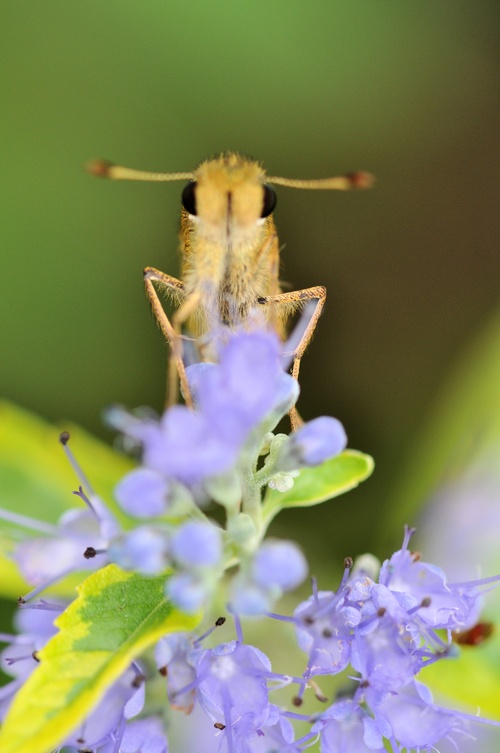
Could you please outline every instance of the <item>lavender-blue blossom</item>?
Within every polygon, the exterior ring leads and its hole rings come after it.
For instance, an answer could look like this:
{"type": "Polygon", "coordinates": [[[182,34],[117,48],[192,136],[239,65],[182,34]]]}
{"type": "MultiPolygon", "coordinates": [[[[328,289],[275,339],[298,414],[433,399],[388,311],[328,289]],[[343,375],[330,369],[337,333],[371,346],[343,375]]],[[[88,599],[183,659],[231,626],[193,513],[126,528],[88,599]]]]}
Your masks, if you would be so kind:
{"type": "Polygon", "coordinates": [[[271,332],[256,331],[233,336],[221,351],[219,364],[213,368],[205,369],[197,376],[195,398],[202,414],[207,416],[219,435],[224,437],[231,444],[240,445],[247,437],[250,431],[261,423],[270,413],[281,412],[277,420],[290,408],[297,394],[295,380],[283,371],[281,360],[281,345],[277,337],[271,332]]]}
{"type": "Polygon", "coordinates": [[[479,588],[480,581],[454,585],[449,583],[444,572],[439,568],[431,564],[423,562],[408,551],[408,544],[414,529],[407,529],[402,548],[383,564],[379,575],[380,583],[388,587],[405,609],[410,609],[421,603],[424,598],[431,600],[427,607],[419,613],[420,619],[432,628],[463,629],[471,626],[478,620],[482,603],[479,588]]]}
{"type": "Polygon", "coordinates": [[[0,641],[7,644],[0,654],[0,667],[5,675],[15,678],[0,688],[0,721],[4,718],[14,695],[38,665],[38,653],[57,631],[54,622],[55,617],[63,611],[67,604],[55,601],[49,602],[41,601],[38,605],[33,603],[30,608],[23,608],[16,613],[14,622],[17,633],[11,634],[0,634],[0,641]]]}
{"type": "Polygon", "coordinates": [[[267,678],[271,672],[270,660],[258,649],[252,646],[241,644],[238,640],[221,645],[214,649],[208,649],[201,654],[196,669],[197,683],[196,688],[197,698],[201,706],[213,721],[223,723],[228,736],[245,739],[254,734],[260,727],[268,722],[271,712],[271,707],[267,685],[267,678]]]}
{"type": "Polygon", "coordinates": [[[308,466],[315,466],[336,456],[345,449],[347,442],[345,431],[341,423],[335,418],[324,416],[315,419],[307,423],[294,433],[282,447],[277,462],[277,468],[282,471],[298,469],[308,466]]]}
{"type": "MultiPolygon", "coordinates": [[[[362,753],[383,749],[430,751],[440,744],[469,734],[470,716],[439,707],[416,677],[430,664],[452,654],[450,631],[471,626],[479,616],[482,591],[498,578],[450,584],[444,573],[408,550],[413,530],[406,529],[402,548],[378,568],[365,558],[357,568],[348,557],[337,590],[319,590],[314,580],[312,594],[287,617],[270,612],[279,597],[301,584],[307,573],[307,561],[295,542],[266,539],[260,496],[266,484],[279,491],[289,491],[302,468],[315,466],[341,453],[347,444],[344,429],[335,418],[322,417],[305,424],[291,436],[271,434],[277,422],[296,403],[298,383],[283,370],[282,345],[273,333],[258,331],[230,334],[218,349],[218,362],[187,367],[196,407],[173,406],[159,419],[149,416],[139,418],[114,410],[125,434],[142,445],[142,464],[122,479],[114,493],[125,513],[141,520],[122,531],[93,491],[77,493],[89,509],[67,512],[57,527],[46,527],[42,537],[22,542],[15,553],[18,562],[43,588],[47,580],[84,565],[83,552],[91,556],[88,567],[112,561],[125,569],[149,575],[165,574],[164,594],[181,612],[208,612],[221,601],[221,577],[229,569],[227,609],[233,614],[237,638],[205,649],[201,643],[225,621],[222,617],[200,637],[183,632],[162,637],[155,647],[155,659],[171,709],[187,713],[200,708],[211,722],[219,753],[300,753],[319,736],[322,753],[362,753]],[[259,648],[245,643],[239,616],[268,614],[270,631],[283,620],[294,626],[298,647],[307,655],[301,677],[274,673],[269,659],[259,648]],[[308,716],[276,706],[269,695],[274,687],[297,685],[292,701],[297,708],[309,688],[325,703],[317,678],[339,673],[348,670],[352,684],[320,714],[308,716]],[[226,521],[216,523],[210,518],[210,500],[222,505],[226,521]],[[311,729],[295,741],[292,719],[308,723],[311,729]]],[[[72,750],[90,749],[93,753],[167,753],[168,743],[159,718],[143,714],[144,686],[137,666],[133,665],[113,684],[64,744],[72,750]]],[[[52,616],[42,615],[21,612],[24,632],[17,638],[4,634],[3,667],[16,678],[0,693],[0,717],[37,661],[37,651],[53,635],[52,616]]],[[[90,486],[74,459],[70,458],[83,485],[90,486]]],[[[39,602],[49,614],[58,608],[39,602]]]]}
{"type": "Polygon", "coordinates": [[[167,686],[168,698],[172,708],[190,713],[194,707],[195,699],[195,690],[196,666],[199,655],[203,649],[195,646],[191,637],[183,633],[176,633],[162,637],[155,647],[155,663],[161,675],[168,677],[167,686]]]}
{"type": "MultiPolygon", "coordinates": [[[[383,740],[383,736],[374,724],[373,720],[353,699],[346,699],[336,702],[320,715],[320,719],[312,726],[312,732],[319,734],[321,742],[321,753],[370,753],[374,750],[386,750],[383,740]]],[[[389,726],[385,731],[390,733],[389,726]]]]}
{"type": "Polygon", "coordinates": [[[126,509],[137,515],[141,513],[140,499],[144,497],[146,509],[155,511],[168,508],[168,495],[172,480],[195,488],[207,480],[225,473],[235,465],[245,443],[260,424],[272,422],[271,428],[294,403],[298,394],[297,382],[284,372],[281,363],[281,347],[275,334],[263,332],[242,332],[232,336],[221,351],[219,364],[195,364],[187,369],[196,403],[195,411],[180,405],[171,407],[159,421],[149,418],[126,421],[118,416],[124,432],[141,443],[143,450],[143,465],[150,473],[137,476],[137,472],[119,486],[117,493],[126,509]],[[163,476],[163,484],[156,474],[163,476]]]}
{"type": "Polygon", "coordinates": [[[213,592],[215,585],[214,579],[210,577],[206,578],[204,573],[200,572],[181,572],[172,576],[166,581],[165,588],[165,594],[177,607],[188,614],[192,614],[197,612],[201,609],[213,592]]]}
{"type": "Polygon", "coordinates": [[[159,717],[148,717],[129,722],[125,727],[122,740],[120,744],[120,753],[168,753],[168,743],[165,732],[163,720],[159,717]]]}
{"type": "Polygon", "coordinates": [[[177,528],[171,539],[171,548],[172,556],[176,563],[182,567],[188,568],[213,567],[219,563],[222,555],[222,542],[220,529],[214,525],[195,521],[190,521],[177,528]]]}
{"type": "Polygon", "coordinates": [[[137,674],[131,667],[112,685],[108,689],[96,707],[78,728],[66,739],[65,744],[69,746],[75,746],[80,750],[85,747],[96,748],[112,740],[120,733],[120,729],[127,719],[137,715],[142,709],[145,698],[143,682],[138,688],[136,680],[137,674]]]}
{"type": "MultiPolygon", "coordinates": [[[[36,587],[26,598],[30,598],[36,595],[71,572],[83,570],[94,570],[97,564],[84,558],[84,552],[90,543],[97,549],[104,551],[111,537],[118,532],[119,528],[112,515],[95,496],[91,502],[81,488],[77,494],[87,503],[87,509],[71,509],[62,514],[57,524],[51,526],[23,516],[21,522],[22,528],[38,532],[35,536],[25,535],[22,541],[15,546],[12,557],[26,581],[36,587]]],[[[19,517],[6,510],[0,510],[0,517],[16,523],[19,517]]],[[[99,565],[106,564],[106,556],[100,560],[99,565]]]]}
{"type": "Polygon", "coordinates": [[[252,576],[256,584],[262,587],[270,588],[274,587],[278,588],[283,592],[291,590],[300,585],[306,577],[308,569],[306,559],[297,545],[290,541],[277,541],[267,540],[261,545],[254,558],[251,566],[252,576]]]}
{"type": "Polygon", "coordinates": [[[118,502],[124,511],[135,517],[148,518],[164,515],[169,511],[173,482],[157,471],[147,468],[138,468],[125,476],[115,489],[115,495],[118,502]]]}
{"type": "Polygon", "coordinates": [[[288,541],[266,540],[260,546],[244,563],[240,571],[232,580],[230,586],[230,598],[231,608],[234,613],[245,615],[260,615],[271,609],[276,601],[286,592],[292,590],[302,583],[307,574],[307,562],[299,547],[293,542],[288,541]]]}
{"type": "Polygon", "coordinates": [[[170,552],[170,533],[165,526],[141,525],[115,538],[109,547],[108,554],[110,559],[124,569],[137,571],[147,575],[156,575],[164,572],[171,563],[170,552]]]}

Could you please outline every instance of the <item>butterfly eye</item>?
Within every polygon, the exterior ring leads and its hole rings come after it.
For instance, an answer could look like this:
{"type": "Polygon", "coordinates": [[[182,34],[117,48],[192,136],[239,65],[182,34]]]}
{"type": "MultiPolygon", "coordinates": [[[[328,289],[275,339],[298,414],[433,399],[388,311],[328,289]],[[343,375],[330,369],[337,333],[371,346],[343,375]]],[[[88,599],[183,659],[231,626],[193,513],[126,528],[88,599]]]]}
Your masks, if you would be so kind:
{"type": "Polygon", "coordinates": [[[191,215],[196,216],[196,197],[195,193],[196,189],[196,182],[192,181],[185,186],[182,192],[181,197],[181,201],[182,205],[187,212],[191,215]]]}
{"type": "Polygon", "coordinates": [[[267,217],[273,212],[276,205],[276,201],[277,199],[275,191],[268,185],[265,184],[263,187],[263,206],[261,216],[263,218],[267,217]]]}

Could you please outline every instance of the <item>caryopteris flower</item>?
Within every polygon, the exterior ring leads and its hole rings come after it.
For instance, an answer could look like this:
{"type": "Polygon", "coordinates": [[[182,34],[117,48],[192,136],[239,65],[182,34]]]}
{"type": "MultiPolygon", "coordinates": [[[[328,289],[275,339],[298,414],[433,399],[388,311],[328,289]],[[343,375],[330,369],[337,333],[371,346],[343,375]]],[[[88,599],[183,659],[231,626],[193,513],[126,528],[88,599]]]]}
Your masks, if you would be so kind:
{"type": "MultiPolygon", "coordinates": [[[[3,634],[2,668],[13,678],[0,693],[0,715],[4,717],[16,692],[36,669],[40,651],[55,632],[53,617],[65,607],[52,600],[32,600],[46,584],[85,566],[96,569],[111,562],[123,568],[113,591],[118,597],[109,628],[101,619],[106,606],[99,602],[99,580],[78,614],[76,646],[96,630],[112,666],[114,640],[117,652],[141,640],[152,649],[140,663],[125,661],[69,736],[57,743],[72,753],[168,753],[164,716],[175,729],[175,714],[190,714],[192,747],[182,743],[180,753],[300,753],[319,739],[322,753],[367,753],[371,751],[435,751],[445,744],[458,746],[479,719],[438,706],[421,680],[427,667],[459,651],[451,641],[452,631],[470,628],[479,618],[482,594],[497,578],[450,584],[442,571],[408,550],[413,530],[406,529],[402,548],[380,566],[372,556],[345,560],[342,580],[336,590],[319,590],[314,579],[312,595],[285,617],[271,611],[277,601],[306,580],[308,560],[295,542],[266,538],[267,527],[281,505],[312,505],[328,497],[322,484],[336,493],[337,474],[345,473],[346,434],[338,420],[323,416],[303,425],[291,436],[273,431],[298,398],[298,384],[282,367],[288,360],[276,335],[263,331],[226,333],[218,346],[218,362],[195,364],[186,368],[195,408],[176,405],[160,416],[131,414],[117,407],[108,412],[109,421],[142,451],[140,465],[120,480],[114,494],[125,516],[122,528],[91,488],[64,440],[64,447],[81,483],[77,495],[88,509],[67,511],[57,526],[42,525],[35,538],[26,537],[14,550],[14,559],[37,588],[22,599],[18,636],[3,634]],[[293,625],[298,650],[306,654],[301,675],[273,671],[269,657],[258,647],[244,642],[241,617],[264,618],[270,646],[285,640],[281,631],[293,625]],[[129,577],[123,570],[144,576],[141,584],[159,581],[158,601],[147,604],[145,624],[161,613],[166,628],[148,641],[147,628],[136,624],[130,635],[127,626],[136,607],[143,607],[140,592],[130,604],[122,599],[120,590],[129,577]],[[318,682],[345,671],[349,678],[340,695],[310,714],[297,712],[310,688],[320,703],[328,702],[318,682]],[[233,615],[235,635],[215,640],[226,618],[213,619],[223,608],[233,615]],[[200,615],[213,624],[201,635],[182,626],[194,625],[200,615]],[[277,703],[272,692],[289,688],[290,710],[277,703]],[[294,720],[308,724],[297,739],[294,720]]],[[[36,522],[5,512],[3,517],[25,528],[36,528],[36,522]]],[[[347,477],[346,488],[354,486],[360,479],[347,477]]]]}

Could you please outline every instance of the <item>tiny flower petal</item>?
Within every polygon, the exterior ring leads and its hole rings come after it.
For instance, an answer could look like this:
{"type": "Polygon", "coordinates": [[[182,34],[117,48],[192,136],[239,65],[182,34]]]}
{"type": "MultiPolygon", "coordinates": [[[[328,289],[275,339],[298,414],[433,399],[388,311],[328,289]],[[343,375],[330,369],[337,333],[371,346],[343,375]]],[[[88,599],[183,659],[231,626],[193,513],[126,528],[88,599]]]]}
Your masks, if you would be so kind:
{"type": "Polygon", "coordinates": [[[171,546],[172,555],[179,564],[187,568],[194,567],[208,567],[216,565],[220,560],[222,553],[221,531],[216,526],[198,522],[192,521],[181,526],[172,537],[171,546]]]}
{"type": "Polygon", "coordinates": [[[84,721],[66,740],[66,745],[74,745],[80,750],[84,747],[98,747],[101,743],[106,742],[108,735],[116,730],[120,722],[124,717],[125,706],[136,693],[143,694],[143,690],[134,688],[135,673],[129,668],[106,692],[97,706],[84,721]]]}
{"type": "Polygon", "coordinates": [[[296,588],[306,578],[308,570],[306,559],[297,545],[289,541],[272,541],[268,540],[262,544],[253,561],[252,572],[255,582],[262,587],[276,586],[285,591],[296,588]]]}
{"type": "Polygon", "coordinates": [[[282,448],[276,466],[281,470],[288,470],[297,469],[307,466],[315,466],[337,455],[345,449],[347,442],[347,438],[342,424],[335,418],[324,416],[308,422],[290,437],[288,442],[282,448]]]}
{"type": "Polygon", "coordinates": [[[261,615],[272,607],[272,600],[269,591],[241,576],[237,575],[232,581],[230,590],[231,604],[232,611],[236,614],[251,616],[261,615]]]}
{"type": "Polygon", "coordinates": [[[200,609],[203,605],[211,591],[211,589],[204,580],[200,577],[190,573],[182,573],[175,575],[168,579],[165,588],[166,595],[175,603],[178,608],[190,614],[194,613],[200,609]]]}
{"type": "Polygon", "coordinates": [[[440,708],[432,703],[424,701],[413,685],[410,685],[396,694],[389,694],[377,708],[377,713],[392,727],[392,733],[402,749],[411,750],[417,749],[428,750],[435,750],[440,741],[454,733],[466,731],[468,727],[468,722],[460,713],[440,708]]]}
{"type": "Polygon", "coordinates": [[[130,722],[126,725],[123,737],[120,746],[120,753],[168,753],[168,744],[162,720],[156,717],[149,717],[130,722]]]}
{"type": "Polygon", "coordinates": [[[377,735],[375,730],[368,728],[365,723],[365,716],[359,707],[351,701],[342,701],[336,703],[325,712],[315,726],[320,732],[322,753],[369,753],[373,750],[385,750],[381,737],[377,735]]]}
{"type": "Polygon", "coordinates": [[[198,678],[197,697],[205,712],[215,721],[223,721],[226,726],[231,728],[231,733],[244,737],[253,734],[268,720],[271,709],[269,704],[266,677],[271,670],[269,659],[255,647],[233,641],[202,652],[196,668],[198,678]]]}
{"type": "Polygon", "coordinates": [[[123,568],[129,570],[135,570],[148,575],[155,575],[164,571],[169,566],[169,543],[166,531],[162,529],[144,525],[136,528],[113,541],[109,549],[109,558],[123,568]]]}
{"type": "Polygon", "coordinates": [[[146,518],[160,516],[167,511],[171,484],[166,477],[155,471],[148,468],[138,468],[125,476],[115,489],[115,495],[118,502],[124,511],[133,516],[146,518]]]}

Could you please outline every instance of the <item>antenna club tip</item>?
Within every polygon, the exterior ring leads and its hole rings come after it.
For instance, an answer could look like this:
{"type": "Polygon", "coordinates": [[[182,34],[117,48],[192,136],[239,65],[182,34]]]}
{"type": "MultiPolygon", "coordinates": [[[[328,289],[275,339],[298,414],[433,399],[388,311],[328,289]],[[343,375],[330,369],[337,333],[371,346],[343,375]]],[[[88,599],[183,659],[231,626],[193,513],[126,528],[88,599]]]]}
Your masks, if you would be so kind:
{"type": "Polygon", "coordinates": [[[357,171],[346,175],[346,177],[349,181],[352,188],[357,189],[366,189],[370,188],[374,185],[375,181],[375,176],[369,172],[361,171],[357,171]]]}
{"type": "Polygon", "coordinates": [[[67,431],[62,431],[59,436],[59,440],[62,445],[66,445],[68,442],[70,438],[70,433],[67,431]]]}
{"type": "Polygon", "coordinates": [[[94,159],[85,164],[85,168],[87,172],[94,176],[102,178],[106,178],[110,177],[110,172],[114,165],[111,161],[100,159],[94,159]]]}

